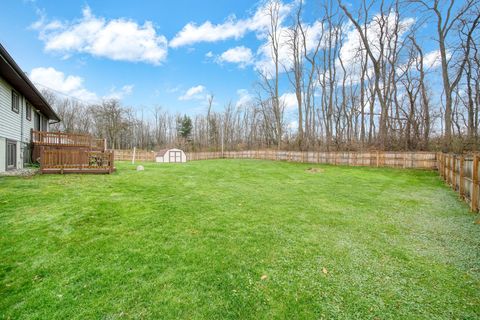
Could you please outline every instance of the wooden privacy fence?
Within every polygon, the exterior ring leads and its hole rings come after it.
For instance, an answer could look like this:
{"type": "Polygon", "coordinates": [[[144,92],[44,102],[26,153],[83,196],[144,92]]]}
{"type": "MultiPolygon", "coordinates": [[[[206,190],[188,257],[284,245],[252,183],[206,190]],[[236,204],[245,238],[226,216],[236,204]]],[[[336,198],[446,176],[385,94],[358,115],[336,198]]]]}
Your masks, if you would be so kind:
{"type": "MultiPolygon", "coordinates": [[[[152,151],[140,150],[136,150],[135,153],[135,161],[155,161],[155,158],[156,152],[152,151]]],[[[132,161],[133,155],[133,150],[123,150],[118,149],[114,150],[114,157],[116,161],[132,161]]]]}
{"type": "MultiPolygon", "coordinates": [[[[436,152],[385,152],[381,151],[363,152],[321,152],[307,151],[303,152],[293,151],[263,150],[251,150],[249,151],[204,152],[192,152],[186,153],[188,161],[198,160],[219,159],[223,158],[232,159],[254,159],[273,160],[312,163],[360,166],[387,167],[406,168],[437,169],[436,152]]],[[[155,161],[155,151],[135,150],[135,161],[155,161]]],[[[115,150],[115,160],[120,161],[131,161],[133,156],[133,150],[115,150]]]]}
{"type": "Polygon", "coordinates": [[[103,151],[95,151],[84,149],[60,148],[50,148],[42,147],[40,150],[40,169],[42,173],[112,173],[114,170],[114,152],[109,150],[103,151]]]}
{"type": "Polygon", "coordinates": [[[460,197],[468,203],[472,211],[479,211],[479,162],[480,158],[477,154],[471,155],[458,155],[441,153],[437,155],[438,161],[438,169],[441,176],[447,184],[449,184],[453,189],[459,193],[460,197]]]}
{"type": "Polygon", "coordinates": [[[383,167],[406,168],[437,169],[437,156],[435,152],[385,152],[381,151],[365,152],[321,152],[307,151],[303,152],[295,151],[259,150],[257,151],[239,151],[217,152],[203,152],[187,153],[187,159],[191,161],[194,160],[202,160],[223,158],[238,159],[254,159],[275,160],[297,162],[341,165],[383,167]]]}

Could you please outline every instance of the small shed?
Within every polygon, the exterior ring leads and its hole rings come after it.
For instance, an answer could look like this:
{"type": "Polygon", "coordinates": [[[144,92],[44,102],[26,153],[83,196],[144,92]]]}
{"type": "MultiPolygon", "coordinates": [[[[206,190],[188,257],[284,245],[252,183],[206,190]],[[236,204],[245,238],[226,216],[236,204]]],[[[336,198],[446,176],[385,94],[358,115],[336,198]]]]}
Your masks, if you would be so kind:
{"type": "Polygon", "coordinates": [[[183,163],[187,162],[187,158],[186,155],[183,150],[174,148],[172,149],[163,149],[157,152],[156,157],[156,162],[159,163],[183,163]]]}

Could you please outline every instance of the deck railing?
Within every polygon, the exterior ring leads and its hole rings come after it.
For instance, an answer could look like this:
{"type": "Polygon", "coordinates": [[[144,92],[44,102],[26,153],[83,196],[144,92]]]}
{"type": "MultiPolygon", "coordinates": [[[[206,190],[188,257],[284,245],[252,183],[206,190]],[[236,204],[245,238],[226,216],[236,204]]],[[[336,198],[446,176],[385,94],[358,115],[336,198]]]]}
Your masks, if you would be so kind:
{"type": "Polygon", "coordinates": [[[56,148],[42,147],[40,151],[40,169],[42,173],[112,173],[114,170],[114,154],[112,150],[98,151],[89,151],[84,149],[64,148],[56,148]]]}
{"type": "Polygon", "coordinates": [[[97,150],[106,150],[106,144],[104,139],[94,139],[91,135],[85,134],[68,133],[58,132],[52,132],[38,131],[32,130],[32,142],[34,145],[45,146],[72,147],[80,147],[92,149],[97,150]]]}

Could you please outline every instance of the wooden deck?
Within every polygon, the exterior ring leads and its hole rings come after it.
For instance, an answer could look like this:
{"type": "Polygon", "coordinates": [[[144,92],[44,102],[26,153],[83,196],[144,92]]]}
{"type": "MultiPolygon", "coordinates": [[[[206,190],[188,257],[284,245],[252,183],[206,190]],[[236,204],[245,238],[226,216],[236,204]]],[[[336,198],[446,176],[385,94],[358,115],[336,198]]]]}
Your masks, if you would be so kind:
{"type": "Polygon", "coordinates": [[[116,168],[114,168],[110,171],[111,170],[99,169],[75,168],[55,169],[51,168],[52,169],[43,169],[40,173],[47,174],[109,174],[116,171],[116,168]]]}
{"type": "Polygon", "coordinates": [[[32,143],[37,146],[43,146],[66,147],[87,148],[91,150],[106,150],[106,139],[97,139],[87,134],[64,133],[62,132],[52,132],[38,131],[32,130],[32,143]]]}
{"type": "Polygon", "coordinates": [[[111,173],[115,171],[114,164],[114,154],[112,150],[100,151],[90,151],[82,149],[74,149],[70,148],[66,149],[60,148],[42,147],[40,151],[40,172],[45,173],[111,173]]]}
{"type": "Polygon", "coordinates": [[[58,173],[62,174],[67,173],[111,173],[115,171],[114,162],[114,151],[106,149],[106,140],[102,139],[97,139],[89,135],[81,134],[54,132],[32,131],[33,160],[38,160],[40,164],[40,171],[43,173],[58,173]]]}

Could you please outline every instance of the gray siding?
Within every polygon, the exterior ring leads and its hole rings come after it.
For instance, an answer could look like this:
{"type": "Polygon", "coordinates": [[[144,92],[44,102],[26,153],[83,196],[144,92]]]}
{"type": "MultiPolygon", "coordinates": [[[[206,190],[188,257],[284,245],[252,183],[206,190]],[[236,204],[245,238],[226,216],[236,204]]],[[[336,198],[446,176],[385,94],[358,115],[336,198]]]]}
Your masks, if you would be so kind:
{"type": "Polygon", "coordinates": [[[0,138],[0,173],[5,171],[6,167],[6,139],[1,137],[0,138]]]}
{"type": "MultiPolygon", "coordinates": [[[[12,95],[12,88],[4,79],[0,77],[0,158],[0,172],[5,171],[5,159],[6,155],[5,146],[5,139],[8,139],[17,141],[17,168],[22,168],[24,160],[23,155],[24,148],[26,148],[31,139],[31,131],[34,127],[34,121],[35,117],[34,113],[39,112],[32,105],[32,115],[31,120],[26,120],[26,98],[19,94],[20,98],[20,104],[19,113],[14,112],[11,107],[12,95]]],[[[40,113],[41,121],[46,118],[40,113]]]]}
{"type": "Polygon", "coordinates": [[[20,99],[20,112],[18,113],[12,111],[11,106],[11,93],[12,87],[2,78],[0,78],[0,136],[9,139],[19,141],[21,140],[21,126],[23,103],[23,98],[20,99]]]}
{"type": "MultiPolygon", "coordinates": [[[[11,96],[12,88],[4,79],[0,77],[0,137],[4,137],[12,140],[21,141],[25,143],[29,143],[31,138],[30,132],[34,127],[34,120],[35,118],[34,113],[39,111],[32,106],[32,115],[31,120],[26,120],[26,99],[20,94],[20,111],[18,114],[11,110],[11,96]],[[23,127],[23,140],[22,137],[22,125],[23,127]]],[[[40,113],[41,119],[45,119],[47,118],[40,113]]]]}
{"type": "Polygon", "coordinates": [[[31,129],[33,129],[34,125],[34,115],[35,109],[32,105],[32,109],[31,120],[27,120],[26,117],[26,103],[25,99],[22,99],[22,110],[23,124],[24,138],[23,142],[27,142],[26,143],[30,142],[31,138],[31,129]]]}

